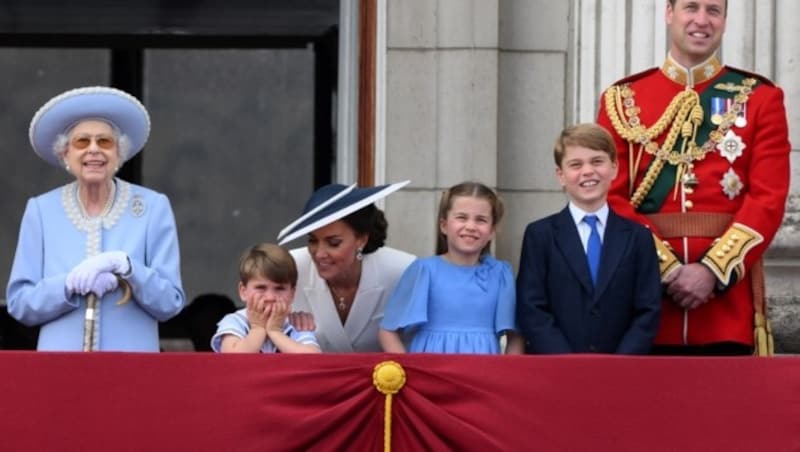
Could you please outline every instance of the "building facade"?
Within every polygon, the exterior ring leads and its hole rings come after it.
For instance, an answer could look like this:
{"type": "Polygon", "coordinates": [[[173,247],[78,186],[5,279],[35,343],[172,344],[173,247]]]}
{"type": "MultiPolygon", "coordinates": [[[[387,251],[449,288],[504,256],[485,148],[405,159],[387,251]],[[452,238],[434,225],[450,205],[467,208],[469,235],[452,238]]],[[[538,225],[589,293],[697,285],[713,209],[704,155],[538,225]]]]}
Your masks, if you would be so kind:
{"type": "MultiPolygon", "coordinates": [[[[411,179],[410,187],[386,200],[392,245],[423,255],[434,252],[436,207],[442,190],[462,180],[475,179],[496,187],[506,202],[507,214],[498,232],[495,254],[517,266],[522,235],[527,223],[561,209],[566,201],[555,178],[551,144],[564,125],[594,120],[602,90],[620,77],[661,64],[667,49],[664,15],[667,0],[572,0],[566,3],[541,0],[386,0],[378,18],[379,61],[386,59],[378,76],[385,103],[378,108],[379,124],[386,123],[375,153],[384,154],[385,165],[375,171],[387,181],[411,179]]],[[[800,264],[800,247],[797,149],[800,142],[800,61],[790,44],[800,39],[800,30],[793,19],[800,15],[800,3],[789,0],[729,0],[727,27],[721,50],[722,63],[762,73],[784,88],[792,147],[792,185],[783,225],[765,258],[769,311],[778,351],[800,353],[800,282],[794,277],[800,264]]]]}

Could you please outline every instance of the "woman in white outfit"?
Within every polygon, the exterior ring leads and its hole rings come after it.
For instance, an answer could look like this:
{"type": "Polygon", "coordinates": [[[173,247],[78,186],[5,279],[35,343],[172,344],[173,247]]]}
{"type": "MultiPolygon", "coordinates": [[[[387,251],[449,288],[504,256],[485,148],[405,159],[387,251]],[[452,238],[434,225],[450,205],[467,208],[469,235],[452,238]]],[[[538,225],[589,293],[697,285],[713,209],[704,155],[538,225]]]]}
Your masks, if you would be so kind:
{"type": "Polygon", "coordinates": [[[405,186],[406,182],[367,188],[337,184],[326,185],[314,192],[306,204],[303,215],[279,234],[278,239],[281,244],[308,235],[308,246],[290,251],[297,263],[298,279],[293,308],[297,311],[311,312],[316,326],[316,336],[323,352],[381,352],[377,335],[385,304],[405,268],[415,259],[413,255],[384,246],[388,225],[382,211],[375,206],[374,202],[405,186]]]}

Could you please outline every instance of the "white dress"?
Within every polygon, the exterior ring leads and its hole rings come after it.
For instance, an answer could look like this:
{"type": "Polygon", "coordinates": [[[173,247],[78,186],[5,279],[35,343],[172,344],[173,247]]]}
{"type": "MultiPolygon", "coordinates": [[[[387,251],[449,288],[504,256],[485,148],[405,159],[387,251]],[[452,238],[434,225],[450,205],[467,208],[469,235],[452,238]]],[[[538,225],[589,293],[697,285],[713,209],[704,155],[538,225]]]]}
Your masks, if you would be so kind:
{"type": "Polygon", "coordinates": [[[344,325],[341,322],[330,291],[324,279],[320,277],[306,247],[290,251],[298,266],[298,280],[293,306],[293,311],[303,311],[312,313],[316,324],[316,337],[323,352],[378,352],[382,350],[378,341],[378,329],[383,316],[385,304],[405,269],[414,261],[415,256],[392,248],[382,247],[372,253],[363,255],[361,279],[351,309],[344,325]]]}

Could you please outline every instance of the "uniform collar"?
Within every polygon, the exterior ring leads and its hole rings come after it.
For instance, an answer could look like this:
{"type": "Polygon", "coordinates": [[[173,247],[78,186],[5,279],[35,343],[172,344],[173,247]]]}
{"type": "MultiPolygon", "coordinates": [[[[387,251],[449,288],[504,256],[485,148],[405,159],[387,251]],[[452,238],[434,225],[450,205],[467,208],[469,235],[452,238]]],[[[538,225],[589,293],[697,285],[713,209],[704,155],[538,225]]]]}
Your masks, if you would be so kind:
{"type": "Polygon", "coordinates": [[[687,68],[683,66],[676,61],[668,54],[666,59],[660,70],[669,78],[677,83],[691,87],[706,81],[716,76],[721,71],[722,66],[716,55],[709,57],[706,61],[691,68],[687,68]]]}

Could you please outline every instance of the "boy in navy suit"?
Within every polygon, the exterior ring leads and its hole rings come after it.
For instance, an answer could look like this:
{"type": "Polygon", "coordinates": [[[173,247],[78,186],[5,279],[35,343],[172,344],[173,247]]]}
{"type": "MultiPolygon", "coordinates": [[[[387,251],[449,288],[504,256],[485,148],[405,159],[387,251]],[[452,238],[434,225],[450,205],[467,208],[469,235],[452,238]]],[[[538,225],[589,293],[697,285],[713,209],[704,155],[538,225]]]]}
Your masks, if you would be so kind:
{"type": "Polygon", "coordinates": [[[649,352],[658,328],[661,292],[659,267],[651,233],[644,227],[614,213],[605,201],[611,182],[618,173],[614,140],[606,130],[596,124],[579,124],[563,130],[554,146],[556,174],[569,199],[567,207],[555,214],[529,224],[525,230],[517,279],[517,323],[525,339],[527,353],[602,353],[645,354],[649,352]]]}

